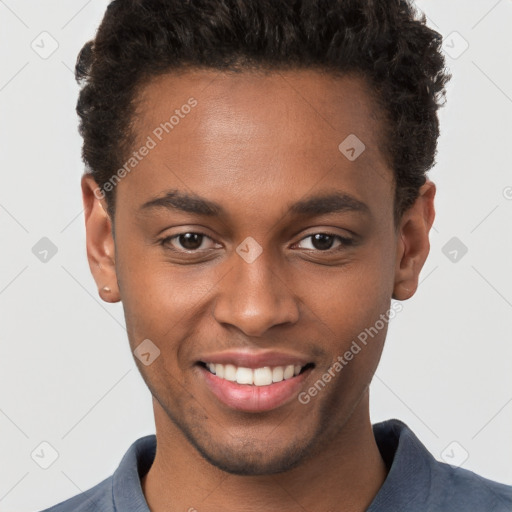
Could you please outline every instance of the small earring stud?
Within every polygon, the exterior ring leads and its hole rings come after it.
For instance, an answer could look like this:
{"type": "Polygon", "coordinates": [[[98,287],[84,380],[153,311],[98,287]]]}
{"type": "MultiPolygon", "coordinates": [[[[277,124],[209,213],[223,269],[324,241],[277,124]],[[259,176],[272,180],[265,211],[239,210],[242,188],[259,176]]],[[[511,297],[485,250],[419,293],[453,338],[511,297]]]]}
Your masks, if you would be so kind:
{"type": "Polygon", "coordinates": [[[102,289],[103,291],[107,293],[111,292],[111,288],[107,287],[109,286],[104,286],[102,289]]]}

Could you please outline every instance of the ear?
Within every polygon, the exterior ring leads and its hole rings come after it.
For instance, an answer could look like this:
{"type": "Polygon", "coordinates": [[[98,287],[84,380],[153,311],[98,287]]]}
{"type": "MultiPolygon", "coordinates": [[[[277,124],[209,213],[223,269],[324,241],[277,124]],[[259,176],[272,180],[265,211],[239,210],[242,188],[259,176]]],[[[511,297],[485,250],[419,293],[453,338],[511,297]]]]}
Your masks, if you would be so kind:
{"type": "Polygon", "coordinates": [[[434,201],[436,186],[432,181],[428,180],[420,189],[418,197],[415,202],[404,214],[400,222],[397,249],[394,286],[392,298],[399,300],[406,300],[413,296],[417,289],[419,275],[429,253],[430,248],[429,235],[435,216],[434,201]]]}
{"type": "Polygon", "coordinates": [[[85,218],[87,255],[90,269],[98,288],[100,297],[106,302],[119,302],[120,298],[115,265],[115,246],[111,219],[107,212],[107,204],[104,193],[90,174],[83,174],[81,182],[85,218]]]}

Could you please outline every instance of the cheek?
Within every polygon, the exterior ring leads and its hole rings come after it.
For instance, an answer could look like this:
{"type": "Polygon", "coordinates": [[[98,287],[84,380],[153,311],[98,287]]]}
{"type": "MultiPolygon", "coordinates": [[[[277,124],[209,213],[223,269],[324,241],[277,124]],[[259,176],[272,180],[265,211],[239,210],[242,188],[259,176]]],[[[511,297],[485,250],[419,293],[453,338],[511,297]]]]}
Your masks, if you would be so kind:
{"type": "Polygon", "coordinates": [[[133,347],[148,337],[159,346],[169,346],[176,340],[185,338],[198,323],[198,318],[204,311],[206,300],[214,287],[215,281],[212,270],[205,268],[201,271],[191,265],[179,267],[168,262],[160,251],[154,247],[137,247],[131,240],[126,246],[120,245],[123,249],[116,257],[117,272],[120,285],[121,297],[130,341],[133,347]],[[150,259],[149,253],[153,253],[150,259]]]}
{"type": "Polygon", "coordinates": [[[329,281],[328,293],[320,294],[311,302],[318,313],[319,324],[329,327],[325,331],[328,337],[329,352],[332,360],[328,365],[337,360],[340,364],[331,370],[337,375],[345,375],[335,381],[370,379],[380,358],[390,319],[394,317],[395,312],[391,309],[391,299],[393,275],[393,264],[390,260],[391,252],[391,244],[385,249],[372,244],[352,265],[350,269],[342,270],[329,281]]]}
{"type": "Polygon", "coordinates": [[[349,413],[349,409],[353,406],[370,383],[380,360],[386,335],[389,318],[389,308],[382,308],[377,313],[370,315],[364,312],[345,322],[341,319],[337,325],[339,336],[335,343],[330,344],[330,360],[324,367],[320,368],[315,381],[311,383],[308,393],[316,393],[315,389],[323,390],[324,383],[329,390],[325,395],[325,405],[326,411],[338,411],[338,416],[343,417],[349,413]],[[381,318],[388,318],[387,322],[381,318]]]}

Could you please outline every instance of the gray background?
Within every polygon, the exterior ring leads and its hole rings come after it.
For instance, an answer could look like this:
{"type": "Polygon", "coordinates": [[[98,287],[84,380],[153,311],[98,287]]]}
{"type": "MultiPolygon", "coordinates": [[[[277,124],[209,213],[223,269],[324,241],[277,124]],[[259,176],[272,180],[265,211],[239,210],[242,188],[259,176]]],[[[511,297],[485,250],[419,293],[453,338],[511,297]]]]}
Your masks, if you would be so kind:
{"type": "MultiPolygon", "coordinates": [[[[39,510],[89,488],[113,472],[129,445],[138,437],[155,432],[150,395],[138,373],[127,340],[121,304],[109,305],[100,300],[85,257],[85,234],[79,183],[83,169],[75,110],[77,90],[72,71],[80,46],[92,37],[108,2],[103,0],[81,2],[0,0],[0,165],[2,181],[0,192],[1,253],[0,268],[0,511],[25,512],[39,510]]],[[[512,13],[512,0],[432,0],[416,2],[429,18],[429,24],[443,35],[448,66],[454,76],[448,88],[448,102],[440,115],[442,132],[436,166],[429,175],[437,185],[437,216],[431,236],[431,253],[421,275],[421,284],[414,298],[402,303],[404,310],[391,322],[385,351],[372,385],[372,422],[394,417],[404,420],[437,458],[464,467],[492,479],[512,484],[512,275],[509,267],[512,260],[512,73],[510,68],[512,13]]]]}

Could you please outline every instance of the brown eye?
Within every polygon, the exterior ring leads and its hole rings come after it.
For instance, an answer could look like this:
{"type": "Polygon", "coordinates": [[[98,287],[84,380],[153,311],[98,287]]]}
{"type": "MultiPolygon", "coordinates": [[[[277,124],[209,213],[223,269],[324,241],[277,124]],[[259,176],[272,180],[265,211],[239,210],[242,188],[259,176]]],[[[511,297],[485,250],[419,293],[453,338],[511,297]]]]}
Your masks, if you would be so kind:
{"type": "Polygon", "coordinates": [[[167,237],[161,241],[161,245],[166,246],[171,246],[170,249],[178,251],[196,251],[200,249],[202,244],[205,239],[209,239],[209,237],[203,233],[191,232],[186,232],[167,237]]]}
{"type": "Polygon", "coordinates": [[[182,246],[187,250],[194,250],[198,249],[201,245],[203,240],[203,235],[196,233],[186,233],[178,236],[177,239],[182,246]]]}
{"type": "Polygon", "coordinates": [[[306,237],[301,240],[301,242],[305,240],[311,239],[311,243],[312,247],[305,247],[306,249],[317,250],[323,252],[331,250],[343,249],[344,247],[349,246],[353,244],[353,240],[349,238],[342,237],[338,235],[327,233],[316,233],[306,237]],[[333,249],[333,245],[336,239],[341,242],[333,249]]]}

